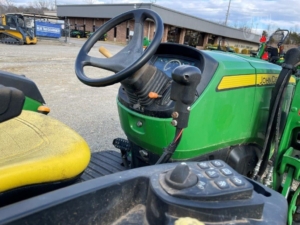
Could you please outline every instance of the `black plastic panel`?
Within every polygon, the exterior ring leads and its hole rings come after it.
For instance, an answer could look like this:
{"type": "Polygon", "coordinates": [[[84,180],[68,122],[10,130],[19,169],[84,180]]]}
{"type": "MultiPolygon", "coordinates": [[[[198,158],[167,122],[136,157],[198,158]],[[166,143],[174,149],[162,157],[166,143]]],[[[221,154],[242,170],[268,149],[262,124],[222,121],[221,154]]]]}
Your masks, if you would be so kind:
{"type": "MultiPolygon", "coordinates": [[[[251,187],[252,193],[251,197],[242,199],[213,201],[190,200],[172,196],[166,193],[158,182],[158,177],[165,172],[175,168],[177,164],[171,163],[147,167],[120,172],[71,186],[11,205],[0,209],[0,224],[25,224],[29,225],[34,224],[46,224],[51,225],[62,224],[100,224],[104,225],[113,224],[123,225],[127,224],[136,225],[173,224],[177,218],[189,216],[202,221],[207,225],[223,222],[223,224],[232,224],[237,225],[242,224],[249,225],[285,224],[287,217],[287,203],[284,197],[278,193],[255,182],[242,178],[245,183],[247,183],[247,187],[251,187]]],[[[197,163],[191,162],[186,164],[194,169],[199,168],[197,163]]],[[[222,189],[215,188],[222,194],[222,189]]]]}
{"type": "Polygon", "coordinates": [[[0,84],[9,87],[13,87],[22,91],[26,97],[28,97],[41,103],[45,103],[45,102],[38,88],[34,82],[24,76],[18,75],[0,70],[0,84]]]}
{"type": "Polygon", "coordinates": [[[21,113],[25,99],[25,98],[24,94],[20,90],[10,87],[6,87],[2,85],[0,85],[0,122],[3,122],[7,120],[17,116],[21,113]]]}
{"type": "MultiPolygon", "coordinates": [[[[260,153],[260,149],[256,145],[248,144],[249,145],[233,146],[216,150],[207,154],[203,154],[193,158],[185,159],[184,161],[195,161],[197,162],[209,160],[218,159],[222,160],[226,162],[239,173],[245,175],[249,175],[250,170],[251,172],[255,167],[258,157],[260,153]]],[[[132,162],[131,167],[134,168],[151,165],[154,165],[159,159],[160,155],[156,154],[152,152],[141,148],[132,142],[130,142],[131,154],[131,158],[132,162]],[[147,153],[147,158],[142,156],[139,152],[142,150],[147,153]]],[[[183,161],[184,160],[176,160],[170,159],[171,162],[183,161]]]]}
{"type": "MultiPolygon", "coordinates": [[[[218,62],[204,52],[188,46],[184,45],[177,44],[171,43],[162,43],[158,48],[154,56],[150,59],[149,64],[154,66],[156,62],[158,57],[164,58],[172,58],[184,61],[188,61],[194,66],[201,70],[201,82],[197,86],[195,96],[195,100],[200,96],[205,89],[212,78],[218,66],[218,62]]],[[[138,97],[140,93],[130,93],[126,92],[124,86],[122,85],[119,90],[118,97],[118,101],[126,107],[139,113],[150,116],[154,117],[163,118],[170,118],[174,107],[174,102],[170,98],[170,88],[166,89],[163,94],[162,98],[155,99],[152,103],[142,108],[142,110],[139,108],[135,108],[131,100],[138,97]]],[[[164,72],[159,70],[157,73],[154,84],[157,86],[157,83],[161,84],[163,81],[167,87],[168,80],[161,79],[167,75],[164,72]]],[[[146,93],[154,91],[150,89],[146,93]]],[[[144,84],[145,85],[144,89],[149,88],[144,84]]]]}
{"type": "MultiPolygon", "coordinates": [[[[163,55],[168,56],[177,57],[185,59],[190,59],[188,60],[195,62],[194,66],[198,67],[201,71],[202,76],[201,77],[201,81],[198,86],[197,88],[197,92],[198,96],[202,93],[212,78],[218,66],[218,62],[204,52],[189,46],[172,43],[162,43],[159,47],[156,52],[156,55],[163,56],[163,55]]],[[[156,58],[155,55],[151,60],[152,63],[154,63],[156,58]]]]}

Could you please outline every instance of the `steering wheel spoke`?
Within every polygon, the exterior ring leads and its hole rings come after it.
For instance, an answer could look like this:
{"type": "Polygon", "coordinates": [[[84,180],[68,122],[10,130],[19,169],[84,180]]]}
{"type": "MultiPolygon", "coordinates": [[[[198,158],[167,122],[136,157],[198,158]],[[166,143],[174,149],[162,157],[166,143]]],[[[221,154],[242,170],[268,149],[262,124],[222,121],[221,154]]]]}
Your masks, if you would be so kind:
{"type": "Polygon", "coordinates": [[[100,68],[104,69],[117,73],[117,72],[122,70],[125,68],[123,64],[122,66],[123,63],[116,65],[115,63],[116,59],[114,57],[108,58],[100,58],[88,56],[85,65],[87,66],[91,66],[100,68]]]}
{"type": "Polygon", "coordinates": [[[90,37],[82,47],[77,57],[75,65],[75,72],[80,81],[90,86],[96,86],[98,87],[111,85],[127,78],[147,63],[156,51],[159,45],[163,35],[163,24],[161,18],[154,11],[146,9],[136,9],[138,10],[133,10],[120,15],[110,20],[99,28],[92,37],[90,37]],[[134,34],[132,39],[127,46],[115,55],[110,58],[99,58],[88,56],[89,51],[95,44],[99,38],[111,29],[121,23],[133,19],[135,20],[134,29],[134,34]],[[147,49],[143,51],[144,22],[148,17],[154,21],[156,28],[156,33],[151,43],[147,49]],[[91,66],[105,69],[116,73],[117,74],[104,78],[95,79],[87,77],[83,70],[83,66],[91,66]]]}

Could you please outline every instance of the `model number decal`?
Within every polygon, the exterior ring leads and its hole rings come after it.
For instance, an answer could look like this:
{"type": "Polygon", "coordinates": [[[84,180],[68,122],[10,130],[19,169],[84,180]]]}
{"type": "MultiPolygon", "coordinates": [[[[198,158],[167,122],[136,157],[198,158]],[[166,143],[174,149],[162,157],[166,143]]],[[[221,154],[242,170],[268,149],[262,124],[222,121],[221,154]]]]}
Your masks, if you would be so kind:
{"type": "MultiPolygon", "coordinates": [[[[224,76],[217,87],[217,91],[240,88],[258,86],[276,85],[275,84],[279,75],[277,74],[248,74],[246,75],[242,75],[224,76]]],[[[289,83],[294,85],[296,81],[294,77],[291,77],[289,83]]]]}

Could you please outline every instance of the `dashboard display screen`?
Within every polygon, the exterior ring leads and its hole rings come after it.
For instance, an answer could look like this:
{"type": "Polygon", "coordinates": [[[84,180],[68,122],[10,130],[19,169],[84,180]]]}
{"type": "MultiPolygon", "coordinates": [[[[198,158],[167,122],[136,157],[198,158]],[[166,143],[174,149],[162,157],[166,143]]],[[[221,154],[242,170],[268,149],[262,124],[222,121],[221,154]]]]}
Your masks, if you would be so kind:
{"type": "Polygon", "coordinates": [[[175,58],[169,57],[157,57],[157,58],[154,64],[155,67],[162,71],[170,77],[171,77],[172,71],[177,67],[181,65],[189,65],[193,66],[196,64],[193,62],[188,60],[175,58]]]}

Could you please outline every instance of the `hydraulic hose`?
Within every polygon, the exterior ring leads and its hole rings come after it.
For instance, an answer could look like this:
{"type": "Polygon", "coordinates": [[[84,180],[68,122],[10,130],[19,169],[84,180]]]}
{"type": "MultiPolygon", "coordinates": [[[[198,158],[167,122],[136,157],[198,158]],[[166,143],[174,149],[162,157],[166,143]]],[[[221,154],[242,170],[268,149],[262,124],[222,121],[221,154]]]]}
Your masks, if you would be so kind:
{"type": "Polygon", "coordinates": [[[175,135],[173,141],[165,148],[163,153],[156,163],[154,164],[162,164],[168,162],[169,160],[172,156],[180,142],[182,135],[183,129],[176,128],[175,135]]]}
{"type": "MultiPolygon", "coordinates": [[[[277,158],[278,151],[279,145],[279,141],[281,137],[280,136],[280,128],[281,122],[285,122],[286,121],[281,121],[282,110],[283,98],[284,100],[283,96],[280,100],[278,109],[277,114],[276,120],[275,135],[275,139],[274,152],[270,160],[271,164],[270,166],[273,166],[274,163],[277,158]]],[[[285,92],[286,88],[284,91],[285,92]]]]}
{"type": "MultiPolygon", "coordinates": [[[[267,166],[272,138],[274,135],[274,128],[276,131],[276,126],[277,122],[274,116],[281,110],[281,106],[283,99],[283,93],[289,82],[291,75],[296,72],[295,65],[300,62],[300,48],[295,48],[289,50],[286,55],[285,61],[282,65],[282,69],[280,73],[274,88],[270,103],[270,109],[265,137],[265,141],[263,147],[262,153],[257,164],[253,177],[255,180],[257,176],[262,176],[267,166]]],[[[278,155],[275,151],[275,157],[278,155]]],[[[277,117],[277,119],[281,119],[277,117]]]]}
{"type": "Polygon", "coordinates": [[[262,164],[261,165],[259,170],[258,173],[259,176],[262,176],[267,166],[267,164],[270,152],[272,138],[274,135],[274,129],[276,125],[275,115],[278,113],[281,99],[282,99],[284,90],[289,81],[292,71],[284,69],[283,69],[280,74],[275,86],[271,100],[270,107],[270,111],[267,125],[268,124],[265,137],[265,140],[260,160],[262,164]],[[272,97],[275,95],[275,98],[272,97]]]}

